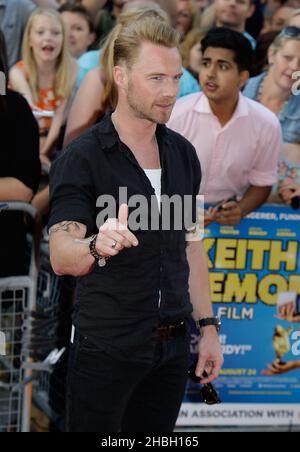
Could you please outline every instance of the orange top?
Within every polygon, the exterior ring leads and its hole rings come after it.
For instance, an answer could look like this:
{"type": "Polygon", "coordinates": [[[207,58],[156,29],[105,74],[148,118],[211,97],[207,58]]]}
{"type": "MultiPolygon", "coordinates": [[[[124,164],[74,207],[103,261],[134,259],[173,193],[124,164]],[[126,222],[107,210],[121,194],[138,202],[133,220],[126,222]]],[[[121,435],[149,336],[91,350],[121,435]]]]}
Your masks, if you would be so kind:
{"type": "MultiPolygon", "coordinates": [[[[51,88],[43,88],[39,89],[39,101],[31,108],[37,107],[42,110],[53,111],[55,112],[59,106],[61,102],[61,97],[55,97],[54,90],[52,86],[51,88]]],[[[39,126],[40,131],[40,135],[46,135],[50,129],[53,119],[48,117],[38,117],[37,119],[39,126]]],[[[23,73],[27,80],[29,79],[28,75],[26,71],[25,62],[22,60],[15,64],[23,73]]]]}

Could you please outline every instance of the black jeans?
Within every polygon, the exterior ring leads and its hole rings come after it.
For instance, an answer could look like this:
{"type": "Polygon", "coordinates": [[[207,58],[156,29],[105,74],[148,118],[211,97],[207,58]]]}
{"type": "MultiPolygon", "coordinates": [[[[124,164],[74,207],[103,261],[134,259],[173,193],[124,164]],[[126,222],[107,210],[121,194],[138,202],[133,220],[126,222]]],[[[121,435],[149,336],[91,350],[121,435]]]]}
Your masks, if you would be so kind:
{"type": "Polygon", "coordinates": [[[190,332],[186,331],[183,336],[156,343],[153,364],[147,364],[116,359],[108,354],[105,349],[97,349],[89,343],[88,338],[81,336],[77,334],[74,342],[71,346],[67,393],[67,431],[75,432],[173,432],[185,391],[189,361],[190,332]]]}

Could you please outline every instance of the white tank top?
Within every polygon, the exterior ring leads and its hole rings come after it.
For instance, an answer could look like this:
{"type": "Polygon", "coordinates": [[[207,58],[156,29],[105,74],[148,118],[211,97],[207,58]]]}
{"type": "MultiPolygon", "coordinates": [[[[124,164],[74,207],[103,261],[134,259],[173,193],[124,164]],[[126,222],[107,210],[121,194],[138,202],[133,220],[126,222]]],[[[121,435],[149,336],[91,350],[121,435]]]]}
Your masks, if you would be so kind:
{"type": "MultiPolygon", "coordinates": [[[[160,169],[144,169],[144,171],[150,181],[151,184],[155,191],[156,196],[158,201],[159,211],[161,211],[161,180],[162,170],[160,169]]],[[[159,296],[158,305],[160,308],[161,300],[161,292],[159,292],[159,296]]]]}
{"type": "Polygon", "coordinates": [[[159,207],[159,211],[161,211],[161,180],[162,170],[160,169],[144,169],[144,171],[150,181],[151,184],[155,192],[157,199],[159,207]]]}

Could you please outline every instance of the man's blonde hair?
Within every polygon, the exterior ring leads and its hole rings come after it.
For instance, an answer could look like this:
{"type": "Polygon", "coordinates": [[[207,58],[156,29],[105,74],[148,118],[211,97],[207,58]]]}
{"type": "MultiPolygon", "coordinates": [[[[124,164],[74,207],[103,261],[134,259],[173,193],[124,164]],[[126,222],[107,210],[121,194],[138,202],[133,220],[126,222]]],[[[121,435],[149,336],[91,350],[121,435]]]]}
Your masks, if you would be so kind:
{"type": "Polygon", "coordinates": [[[28,20],[23,39],[22,54],[30,87],[32,92],[34,102],[38,102],[39,98],[38,73],[38,69],[30,43],[30,35],[35,19],[40,16],[46,16],[56,19],[62,29],[63,37],[63,41],[62,48],[56,63],[56,74],[54,82],[54,92],[55,96],[65,100],[70,96],[76,77],[72,68],[72,60],[67,45],[66,33],[62,19],[60,14],[53,9],[43,8],[37,8],[32,13],[28,20]]]}
{"type": "Polygon", "coordinates": [[[166,14],[158,7],[156,8],[142,7],[135,10],[131,10],[121,15],[119,19],[119,24],[112,30],[104,44],[101,59],[101,64],[106,82],[103,98],[103,102],[104,108],[115,108],[118,101],[118,92],[114,81],[113,72],[114,67],[121,63],[125,63],[129,69],[137,59],[142,43],[146,42],[170,48],[179,47],[180,37],[179,33],[170,26],[166,14]]]}

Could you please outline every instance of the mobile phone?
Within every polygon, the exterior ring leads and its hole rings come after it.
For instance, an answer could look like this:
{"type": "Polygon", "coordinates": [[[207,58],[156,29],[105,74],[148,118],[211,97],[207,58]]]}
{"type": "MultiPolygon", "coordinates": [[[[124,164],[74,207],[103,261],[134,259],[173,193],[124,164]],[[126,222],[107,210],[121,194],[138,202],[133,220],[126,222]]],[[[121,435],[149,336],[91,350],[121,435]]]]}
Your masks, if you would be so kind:
{"type": "Polygon", "coordinates": [[[218,212],[221,212],[223,209],[223,205],[228,203],[231,202],[237,202],[237,199],[235,195],[234,197],[232,197],[216,205],[215,208],[218,212]]]}

